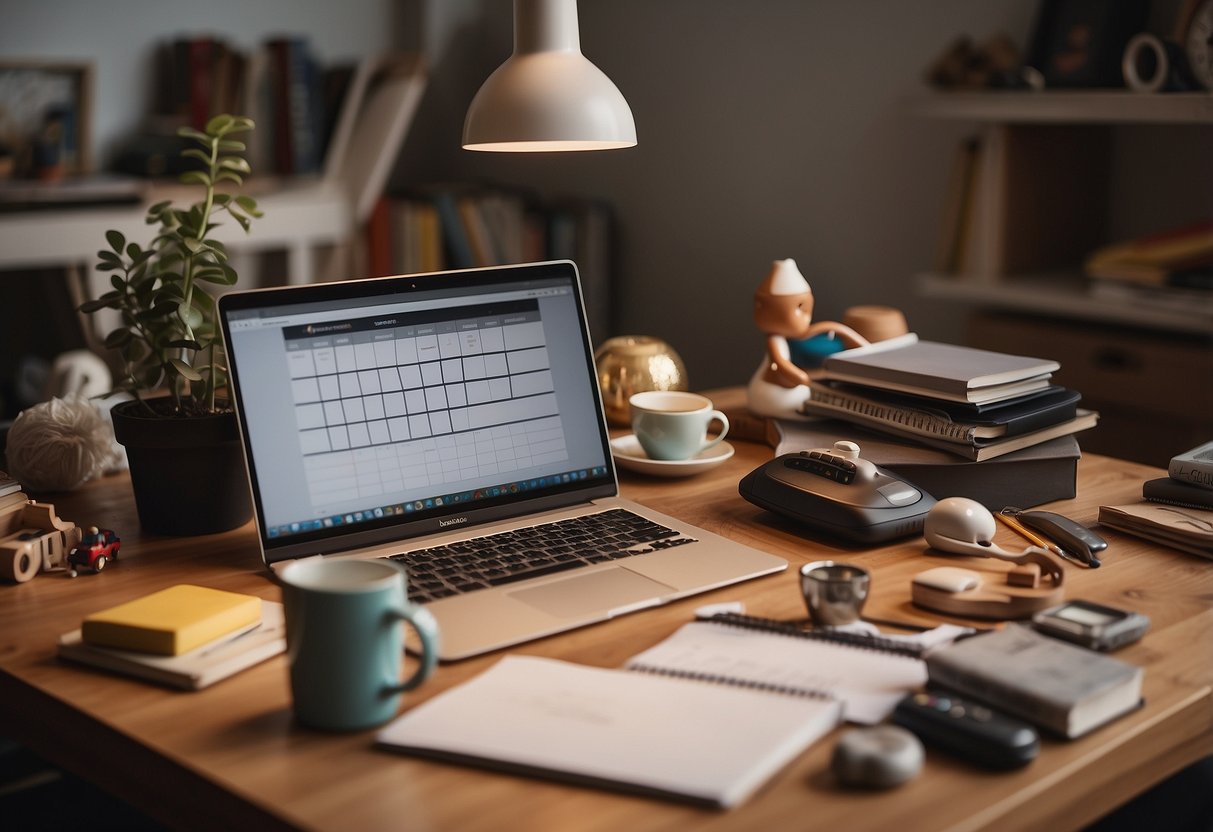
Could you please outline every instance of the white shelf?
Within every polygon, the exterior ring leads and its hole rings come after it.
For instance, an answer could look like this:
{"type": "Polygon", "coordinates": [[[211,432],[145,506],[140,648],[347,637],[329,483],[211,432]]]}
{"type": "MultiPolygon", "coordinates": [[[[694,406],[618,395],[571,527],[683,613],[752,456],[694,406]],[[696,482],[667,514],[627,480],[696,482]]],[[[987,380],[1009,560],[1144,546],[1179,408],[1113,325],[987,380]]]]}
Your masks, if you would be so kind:
{"type": "Polygon", "coordinates": [[[967,303],[972,305],[1129,325],[1186,334],[1213,336],[1213,316],[1182,312],[1092,297],[1087,292],[1081,277],[1069,274],[1004,277],[997,282],[986,282],[952,275],[922,274],[917,277],[918,292],[923,297],[967,303]]]}
{"type": "Polygon", "coordinates": [[[1213,93],[1205,92],[1151,94],[1120,91],[1067,91],[942,92],[929,94],[913,99],[910,106],[913,114],[926,117],[1009,123],[1130,123],[1213,124],[1213,93]]]}

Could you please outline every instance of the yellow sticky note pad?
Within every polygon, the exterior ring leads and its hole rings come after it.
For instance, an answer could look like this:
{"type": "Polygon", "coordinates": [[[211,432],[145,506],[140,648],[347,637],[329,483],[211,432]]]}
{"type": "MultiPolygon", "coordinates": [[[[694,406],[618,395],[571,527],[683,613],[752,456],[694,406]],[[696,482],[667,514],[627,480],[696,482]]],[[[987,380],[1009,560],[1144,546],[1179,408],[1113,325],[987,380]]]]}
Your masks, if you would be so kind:
{"type": "Polygon", "coordinates": [[[183,583],[86,616],[81,627],[81,639],[89,644],[164,655],[178,655],[227,634],[255,625],[260,621],[262,608],[259,597],[183,583]]]}

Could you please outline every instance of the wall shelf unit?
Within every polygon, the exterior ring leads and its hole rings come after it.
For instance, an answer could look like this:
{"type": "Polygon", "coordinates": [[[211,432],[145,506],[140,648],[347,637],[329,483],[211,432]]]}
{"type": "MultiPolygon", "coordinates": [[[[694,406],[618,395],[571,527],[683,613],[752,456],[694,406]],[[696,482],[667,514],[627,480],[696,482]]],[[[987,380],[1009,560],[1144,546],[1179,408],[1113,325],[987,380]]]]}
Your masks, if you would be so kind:
{"type": "Polygon", "coordinates": [[[918,116],[981,122],[1018,123],[1090,123],[1113,124],[1122,123],[1213,124],[1213,94],[1201,92],[1152,94],[1118,91],[1059,91],[1042,92],[1009,91],[1001,92],[956,92],[925,95],[911,101],[911,111],[918,116]]]}
{"type": "Polygon", "coordinates": [[[976,347],[1055,358],[1063,363],[1055,381],[1083,392],[1085,406],[1101,411],[1100,427],[1083,438],[1083,448],[1163,466],[1170,456],[1207,440],[1213,394],[1187,395],[1195,381],[1213,378],[1213,292],[1145,290],[1087,278],[1081,265],[1092,251],[1109,243],[1109,218],[1116,208],[1141,207],[1144,221],[1158,222],[1151,209],[1175,201],[1213,221],[1213,189],[1202,172],[1210,169],[1207,154],[1192,165],[1193,174],[1151,189],[1152,202],[1137,207],[1119,184],[1128,163],[1153,175],[1150,165],[1171,166],[1167,140],[1181,130],[1209,131],[1209,143],[1195,142],[1197,148],[1213,146],[1213,93],[1140,94],[1122,91],[940,92],[912,99],[908,110],[918,117],[971,124],[975,135],[959,147],[948,193],[935,270],[917,276],[916,289],[922,296],[956,303],[972,310],[967,340],[976,347]],[[1132,155],[1117,146],[1121,130],[1141,127],[1162,128],[1132,155]]]}

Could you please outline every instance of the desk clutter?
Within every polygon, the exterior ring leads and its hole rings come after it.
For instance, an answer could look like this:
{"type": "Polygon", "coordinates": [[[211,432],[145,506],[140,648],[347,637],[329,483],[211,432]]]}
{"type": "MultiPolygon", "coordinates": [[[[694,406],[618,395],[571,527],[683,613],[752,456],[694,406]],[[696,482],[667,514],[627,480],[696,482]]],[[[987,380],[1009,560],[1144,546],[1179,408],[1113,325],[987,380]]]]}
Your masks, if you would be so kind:
{"type": "MultiPolygon", "coordinates": [[[[958,495],[976,499],[994,510],[1005,505],[1028,507],[1073,496],[1079,447],[1074,435],[1098,425],[1098,412],[1077,407],[1082,394],[1050,382],[1059,362],[919,339],[915,333],[909,332],[824,356],[796,389],[797,407],[781,413],[770,411],[750,387],[748,409],[763,418],[758,433],[781,454],[852,439],[864,447],[866,459],[925,490],[936,499],[958,495]]],[[[735,418],[746,434],[755,432],[750,422],[735,418]]]]}
{"type": "Polygon", "coordinates": [[[1174,456],[1168,464],[1168,476],[1149,480],[1143,484],[1141,501],[1128,504],[1100,506],[1098,522],[1108,527],[1206,558],[1213,558],[1213,441],[1174,456]]]}
{"type": "Polygon", "coordinates": [[[285,651],[285,626],[281,604],[263,600],[260,624],[250,630],[219,637],[192,650],[172,656],[97,646],[84,642],[78,629],[60,636],[58,655],[65,660],[184,690],[200,690],[285,651]]]}
{"type": "Polygon", "coordinates": [[[198,690],[285,651],[285,624],[282,605],[253,596],[198,586],[181,584],[87,615],[79,628],[60,637],[57,654],[63,659],[181,689],[198,690]]]}
{"type": "Polygon", "coordinates": [[[829,356],[823,361],[821,378],[810,384],[810,395],[801,406],[803,414],[836,418],[944,450],[978,463],[1096,426],[1098,413],[1076,407],[1081,394],[1049,382],[1060,366],[1058,362],[918,339],[912,334],[829,356]]]}

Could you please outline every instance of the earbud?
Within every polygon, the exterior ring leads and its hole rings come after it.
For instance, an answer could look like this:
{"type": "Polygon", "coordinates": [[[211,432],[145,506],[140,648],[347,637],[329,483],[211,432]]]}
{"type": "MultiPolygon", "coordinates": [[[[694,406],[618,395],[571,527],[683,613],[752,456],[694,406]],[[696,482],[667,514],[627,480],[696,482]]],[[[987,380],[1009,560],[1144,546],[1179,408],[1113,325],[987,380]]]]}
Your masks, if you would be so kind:
{"type": "Polygon", "coordinates": [[[1063,574],[1060,565],[1053,561],[1045,550],[1030,546],[1021,553],[1009,552],[993,543],[996,524],[993,514],[981,504],[971,499],[959,497],[950,497],[941,500],[929,510],[924,522],[924,536],[928,545],[941,551],[957,554],[992,557],[1016,563],[1038,563],[1044,574],[1049,575],[1057,585],[1061,583],[1063,574]]]}

